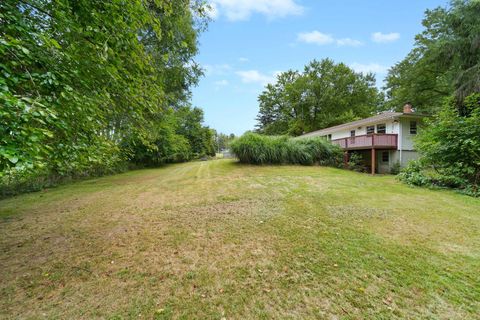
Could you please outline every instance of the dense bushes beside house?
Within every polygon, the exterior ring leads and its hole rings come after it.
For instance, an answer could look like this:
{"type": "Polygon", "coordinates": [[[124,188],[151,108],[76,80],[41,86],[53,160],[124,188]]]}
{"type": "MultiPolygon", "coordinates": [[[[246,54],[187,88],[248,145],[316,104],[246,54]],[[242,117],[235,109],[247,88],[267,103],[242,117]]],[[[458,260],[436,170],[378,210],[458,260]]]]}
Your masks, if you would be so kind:
{"type": "Polygon", "coordinates": [[[399,179],[409,184],[419,186],[434,186],[459,189],[468,194],[476,196],[480,196],[479,186],[480,182],[480,94],[473,94],[466,98],[461,112],[454,105],[452,100],[447,101],[440,112],[429,121],[416,140],[416,146],[421,156],[419,160],[412,163],[400,173],[399,179]]]}
{"type": "Polygon", "coordinates": [[[337,167],[341,166],[343,159],[343,154],[341,150],[338,146],[334,145],[322,138],[293,138],[286,136],[266,136],[253,133],[247,133],[233,141],[230,145],[231,150],[239,159],[241,163],[258,164],[289,164],[312,165],[316,164],[337,167]]]}

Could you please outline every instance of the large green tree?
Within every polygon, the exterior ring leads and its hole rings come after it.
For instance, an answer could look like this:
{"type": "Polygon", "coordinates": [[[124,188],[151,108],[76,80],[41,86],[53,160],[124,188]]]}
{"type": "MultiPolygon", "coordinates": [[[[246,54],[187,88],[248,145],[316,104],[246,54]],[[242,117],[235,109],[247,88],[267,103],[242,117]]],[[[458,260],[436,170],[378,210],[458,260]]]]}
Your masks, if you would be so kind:
{"type": "MultiPolygon", "coordinates": [[[[115,0],[105,1],[83,0],[5,0],[0,3],[0,177],[13,173],[24,174],[31,172],[57,175],[88,174],[93,171],[110,170],[120,163],[131,160],[140,144],[149,149],[156,147],[168,152],[189,139],[178,130],[176,117],[183,117],[182,108],[189,109],[190,87],[196,83],[202,72],[194,60],[197,50],[198,35],[207,25],[204,2],[200,0],[155,0],[135,1],[115,0]],[[164,136],[159,132],[173,132],[164,136]]],[[[163,159],[173,158],[173,154],[164,154],[163,159]]],[[[214,139],[204,135],[204,139],[214,139]]]]}
{"type": "Polygon", "coordinates": [[[285,134],[296,135],[368,116],[377,108],[380,96],[375,86],[375,77],[371,74],[364,74],[356,72],[343,63],[335,63],[329,59],[324,59],[320,61],[314,60],[307,65],[302,73],[290,70],[279,75],[275,84],[269,84],[258,98],[260,108],[258,116],[258,131],[267,134],[285,134]]]}
{"type": "Polygon", "coordinates": [[[480,0],[453,0],[448,8],[439,7],[435,9],[426,11],[423,22],[424,30],[416,36],[415,46],[405,59],[397,64],[389,71],[386,81],[386,86],[388,101],[388,107],[393,109],[401,107],[406,101],[410,101],[420,111],[426,111],[433,112],[441,106],[445,98],[453,94],[458,108],[462,114],[463,102],[466,96],[480,91],[480,0]]]}

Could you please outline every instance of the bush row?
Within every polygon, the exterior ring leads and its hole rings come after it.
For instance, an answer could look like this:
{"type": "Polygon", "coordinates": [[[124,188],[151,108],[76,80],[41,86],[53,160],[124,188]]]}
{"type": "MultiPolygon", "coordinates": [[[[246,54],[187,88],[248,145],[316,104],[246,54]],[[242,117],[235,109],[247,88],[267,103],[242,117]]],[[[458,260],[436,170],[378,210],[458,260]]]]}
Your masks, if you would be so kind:
{"type": "Polygon", "coordinates": [[[444,168],[440,170],[428,166],[420,160],[421,161],[411,161],[400,173],[397,177],[401,181],[410,185],[415,186],[435,188],[444,188],[455,189],[465,194],[475,197],[480,197],[480,191],[478,186],[462,176],[461,169],[459,168],[444,168]]]}
{"type": "Polygon", "coordinates": [[[285,136],[266,136],[253,133],[247,133],[233,141],[230,145],[232,153],[235,154],[242,163],[257,164],[290,164],[311,165],[315,164],[338,167],[342,165],[343,157],[342,150],[337,146],[332,144],[324,139],[319,137],[309,138],[292,138],[285,136]]]}

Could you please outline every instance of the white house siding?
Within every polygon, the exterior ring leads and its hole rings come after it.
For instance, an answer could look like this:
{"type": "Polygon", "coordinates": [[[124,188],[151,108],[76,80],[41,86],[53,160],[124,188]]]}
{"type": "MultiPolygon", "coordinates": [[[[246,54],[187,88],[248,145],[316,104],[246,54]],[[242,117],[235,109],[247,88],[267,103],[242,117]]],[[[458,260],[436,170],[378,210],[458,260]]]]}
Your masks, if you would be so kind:
{"type": "MultiPolygon", "coordinates": [[[[332,133],[331,136],[332,140],[340,139],[350,137],[350,132],[355,129],[355,136],[367,135],[367,126],[363,125],[365,126],[351,128],[349,129],[343,129],[332,133]]],[[[375,133],[376,131],[376,126],[379,124],[385,124],[386,126],[386,133],[389,134],[398,134],[399,130],[399,127],[397,123],[396,124],[393,120],[391,121],[383,121],[376,123],[369,124],[368,126],[372,126],[371,125],[375,126],[375,133]]]]}
{"type": "Polygon", "coordinates": [[[417,135],[415,134],[410,134],[410,121],[416,121],[417,123],[417,132],[420,124],[421,119],[415,119],[403,118],[400,120],[401,128],[401,140],[398,145],[402,150],[414,150],[414,143],[413,138],[417,135]]]}
{"type": "MultiPolygon", "coordinates": [[[[324,132],[314,132],[309,134],[309,136],[320,136],[327,137],[330,135],[332,140],[343,139],[351,136],[351,131],[355,129],[355,136],[367,135],[367,126],[374,126],[377,134],[377,124],[385,124],[386,128],[386,134],[398,134],[397,150],[388,150],[389,154],[389,159],[387,163],[382,160],[382,153],[387,150],[376,150],[376,168],[379,173],[389,173],[391,169],[396,163],[400,163],[400,167],[405,167],[410,161],[418,158],[418,154],[414,149],[414,139],[416,134],[410,134],[410,121],[417,121],[417,131],[419,130],[422,120],[422,116],[417,116],[413,114],[401,114],[395,113],[390,117],[385,117],[382,119],[376,119],[371,122],[364,121],[356,125],[350,126],[347,124],[342,126],[342,128],[329,128],[322,130],[324,132]]],[[[371,163],[371,152],[368,148],[354,151],[362,154],[366,163],[371,163]]]]}
{"type": "Polygon", "coordinates": [[[392,165],[398,162],[400,163],[401,167],[405,167],[409,162],[413,160],[417,160],[419,156],[418,152],[411,150],[402,150],[401,152],[398,150],[394,150],[391,154],[390,161],[391,159],[391,165],[392,165]],[[400,157],[401,155],[401,159],[400,161],[400,157]]]}
{"type": "MultiPolygon", "coordinates": [[[[378,124],[386,124],[386,134],[397,134],[399,139],[398,144],[398,150],[376,150],[376,166],[379,173],[389,173],[394,165],[398,162],[400,163],[401,167],[405,167],[408,163],[410,161],[418,158],[418,155],[414,148],[412,139],[415,135],[410,134],[410,120],[417,121],[417,128],[420,122],[420,119],[403,118],[399,120],[394,120],[382,121],[354,128],[340,130],[331,134],[332,140],[350,137],[351,130],[355,130],[355,135],[357,136],[366,135],[367,126],[375,125],[375,133],[378,124]],[[385,151],[389,152],[389,162],[382,162],[382,153],[385,151]],[[400,147],[402,150],[401,162],[400,159],[400,147]]],[[[366,157],[370,157],[370,153],[366,153],[366,157]]],[[[365,160],[370,163],[370,158],[365,160]]]]}
{"type": "Polygon", "coordinates": [[[400,126],[399,121],[394,121],[390,124],[391,126],[391,131],[392,129],[391,133],[395,134],[399,134],[400,132],[400,126]]]}
{"type": "Polygon", "coordinates": [[[350,137],[350,130],[344,130],[340,131],[332,133],[332,137],[331,135],[332,140],[340,139],[348,137],[350,137]]]}

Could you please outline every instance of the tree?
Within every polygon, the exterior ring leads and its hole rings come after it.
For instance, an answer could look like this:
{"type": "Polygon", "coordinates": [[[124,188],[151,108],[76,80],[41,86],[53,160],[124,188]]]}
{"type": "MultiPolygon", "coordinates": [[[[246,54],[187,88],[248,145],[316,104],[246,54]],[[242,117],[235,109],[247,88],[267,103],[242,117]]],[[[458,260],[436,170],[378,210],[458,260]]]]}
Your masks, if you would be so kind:
{"type": "Polygon", "coordinates": [[[211,129],[202,125],[204,117],[203,109],[183,107],[177,111],[178,115],[178,126],[177,133],[187,138],[188,140],[194,157],[199,157],[207,155],[211,156],[215,156],[215,148],[214,131],[211,129]]]}
{"type": "Polygon", "coordinates": [[[229,135],[221,133],[216,133],[215,131],[216,150],[219,151],[221,151],[226,149],[229,147],[230,143],[234,138],[235,140],[235,136],[233,133],[229,135]]]}
{"type": "Polygon", "coordinates": [[[433,112],[441,106],[445,98],[454,94],[456,106],[462,113],[463,103],[465,97],[480,90],[480,2],[468,0],[453,0],[448,8],[438,8],[426,11],[423,22],[424,30],[416,36],[415,46],[405,59],[397,64],[389,71],[386,81],[386,87],[389,107],[393,109],[401,107],[406,101],[411,101],[418,110],[433,112]]]}
{"type": "Polygon", "coordinates": [[[373,75],[357,73],[343,63],[335,64],[330,58],[319,61],[313,60],[305,67],[303,73],[291,70],[280,74],[277,78],[277,82],[273,85],[269,84],[259,97],[260,110],[257,118],[258,122],[258,132],[276,135],[284,134],[297,135],[307,132],[320,129],[370,115],[376,108],[380,100],[380,96],[375,86],[375,79],[373,75]]]}
{"type": "MultiPolygon", "coordinates": [[[[110,171],[127,161],[138,161],[138,157],[131,158],[139,150],[162,150],[161,155],[150,153],[155,159],[141,158],[147,163],[157,163],[159,159],[169,159],[182,152],[170,147],[177,141],[177,145],[197,148],[193,153],[203,148],[192,142],[192,133],[177,132],[177,118],[185,116],[181,108],[189,108],[190,88],[197,83],[201,70],[193,59],[197,52],[198,34],[204,30],[207,20],[203,0],[96,1],[92,0],[79,1],[7,0],[0,2],[0,135],[0,178],[8,176],[8,182],[13,176],[44,175],[63,176],[84,175],[110,171]]],[[[208,140],[209,128],[203,128],[202,137],[208,140]]],[[[201,127],[201,117],[196,116],[197,125],[201,127]]]]}

